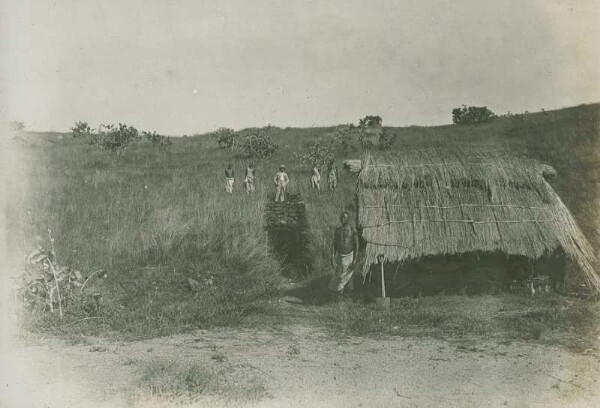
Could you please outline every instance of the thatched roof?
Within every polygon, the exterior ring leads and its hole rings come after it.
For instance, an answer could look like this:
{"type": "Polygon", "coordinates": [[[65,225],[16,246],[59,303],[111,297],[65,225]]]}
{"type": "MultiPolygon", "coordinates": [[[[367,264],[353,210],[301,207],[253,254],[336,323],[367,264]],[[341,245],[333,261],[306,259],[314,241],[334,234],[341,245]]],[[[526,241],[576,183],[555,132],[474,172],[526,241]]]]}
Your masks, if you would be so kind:
{"type": "Polygon", "coordinates": [[[600,291],[600,279],[593,269],[595,262],[594,252],[567,208],[544,178],[543,173],[549,173],[549,167],[529,159],[489,152],[444,152],[432,150],[405,151],[394,157],[380,158],[364,156],[358,184],[359,213],[358,218],[359,227],[363,228],[363,237],[367,242],[363,273],[367,272],[370,265],[377,262],[377,255],[383,254],[387,262],[402,262],[430,255],[457,254],[478,251],[487,252],[500,251],[512,255],[521,255],[535,260],[560,248],[580,266],[589,284],[600,291]]]}

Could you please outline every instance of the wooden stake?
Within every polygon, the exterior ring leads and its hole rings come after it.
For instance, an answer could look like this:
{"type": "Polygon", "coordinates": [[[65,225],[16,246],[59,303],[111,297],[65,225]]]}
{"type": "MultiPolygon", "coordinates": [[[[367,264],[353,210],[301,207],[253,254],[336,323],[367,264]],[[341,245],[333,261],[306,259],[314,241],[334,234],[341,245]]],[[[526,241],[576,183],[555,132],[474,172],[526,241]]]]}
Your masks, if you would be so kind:
{"type": "MultiPolygon", "coordinates": [[[[60,291],[58,284],[58,277],[55,270],[54,266],[50,260],[50,259],[46,258],[53,274],[55,286],[56,288],[58,301],[59,309],[59,315],[61,319],[63,317],[62,302],[60,291]]],[[[52,304],[52,296],[51,299],[51,310],[53,309],[52,304]]]]}
{"type": "Polygon", "coordinates": [[[383,260],[382,258],[380,263],[381,267],[381,288],[382,298],[385,299],[386,297],[385,287],[385,283],[384,268],[383,260]]]}

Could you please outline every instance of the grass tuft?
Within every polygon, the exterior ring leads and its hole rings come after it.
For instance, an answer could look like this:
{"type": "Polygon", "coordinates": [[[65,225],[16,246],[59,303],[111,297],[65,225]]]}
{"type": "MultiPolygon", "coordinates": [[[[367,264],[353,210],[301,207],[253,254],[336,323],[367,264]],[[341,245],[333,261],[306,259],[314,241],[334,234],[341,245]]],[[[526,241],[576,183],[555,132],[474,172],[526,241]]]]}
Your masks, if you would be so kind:
{"type": "Polygon", "coordinates": [[[183,363],[161,360],[156,360],[143,364],[139,369],[142,374],[139,381],[140,390],[147,394],[166,399],[176,397],[180,403],[186,401],[191,402],[203,397],[219,397],[227,400],[244,401],[257,401],[265,396],[266,390],[263,380],[246,366],[232,366],[227,364],[214,368],[198,363],[183,363]]]}

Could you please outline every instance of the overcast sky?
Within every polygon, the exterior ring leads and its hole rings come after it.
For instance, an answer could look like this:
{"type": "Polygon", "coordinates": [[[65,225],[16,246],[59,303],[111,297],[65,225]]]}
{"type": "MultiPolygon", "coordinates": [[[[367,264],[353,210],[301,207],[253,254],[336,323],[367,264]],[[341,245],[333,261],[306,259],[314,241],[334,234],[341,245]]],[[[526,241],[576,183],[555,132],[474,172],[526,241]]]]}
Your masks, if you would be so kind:
{"type": "Polygon", "coordinates": [[[487,106],[497,113],[532,111],[600,101],[600,1],[516,0],[429,0],[380,1],[334,0],[304,1],[262,0],[202,1],[134,0],[0,0],[0,113],[5,119],[24,121],[28,129],[65,131],[77,120],[86,120],[92,124],[125,122],[144,130],[155,130],[169,134],[189,134],[211,130],[221,126],[239,128],[272,124],[278,126],[318,126],[354,122],[368,114],[381,115],[385,125],[423,125],[451,123],[451,109],[462,104],[487,106]]]}

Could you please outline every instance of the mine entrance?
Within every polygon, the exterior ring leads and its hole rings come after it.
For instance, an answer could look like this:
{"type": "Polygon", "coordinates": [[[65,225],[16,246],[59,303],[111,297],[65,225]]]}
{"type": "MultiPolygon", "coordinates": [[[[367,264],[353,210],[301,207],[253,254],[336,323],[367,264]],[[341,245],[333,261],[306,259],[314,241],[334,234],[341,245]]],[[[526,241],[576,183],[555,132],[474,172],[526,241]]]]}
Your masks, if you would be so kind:
{"type": "Polygon", "coordinates": [[[306,214],[306,208],[304,202],[299,195],[288,195],[285,202],[275,202],[272,198],[266,205],[265,213],[266,229],[270,247],[277,258],[281,260],[284,270],[285,276],[302,276],[308,274],[312,267],[311,256],[309,250],[309,229],[306,214]]]}

